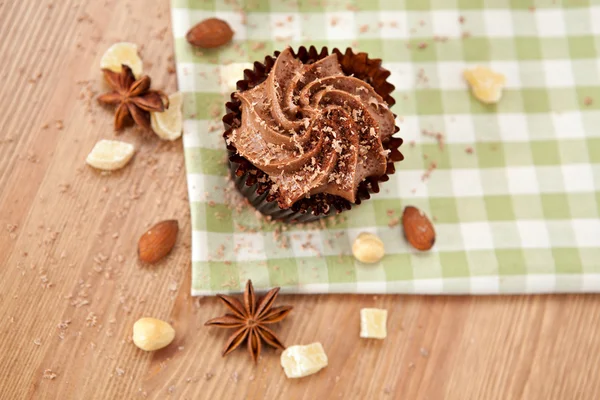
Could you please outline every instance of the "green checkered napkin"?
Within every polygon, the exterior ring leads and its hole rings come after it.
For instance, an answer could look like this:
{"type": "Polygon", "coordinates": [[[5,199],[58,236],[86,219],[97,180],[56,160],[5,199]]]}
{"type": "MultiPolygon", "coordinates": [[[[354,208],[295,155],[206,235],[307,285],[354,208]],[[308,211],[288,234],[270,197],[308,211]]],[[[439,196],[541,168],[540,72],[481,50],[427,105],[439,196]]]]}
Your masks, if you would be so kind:
{"type": "Polygon", "coordinates": [[[347,292],[360,293],[473,293],[600,292],[600,3],[589,0],[527,0],[277,0],[171,0],[179,86],[185,97],[184,144],[192,219],[193,295],[239,291],[249,277],[258,289],[276,286],[293,293],[347,292]],[[406,157],[378,196],[328,222],[327,226],[297,227],[265,223],[252,209],[231,207],[237,201],[228,176],[221,124],[225,101],[245,68],[289,44],[346,49],[349,45],[383,61],[396,88],[394,110],[405,142],[401,149],[406,157]],[[462,78],[462,69],[479,64],[487,65],[506,76],[507,86],[500,104],[487,107],[471,97],[462,78]],[[433,217],[438,239],[432,252],[418,253],[407,245],[397,222],[405,205],[415,205],[433,217]],[[220,50],[197,52],[186,43],[185,34],[195,23],[212,16],[227,20],[235,31],[234,43],[220,50]],[[351,242],[362,230],[377,233],[384,241],[388,255],[378,265],[361,265],[351,257],[351,242]],[[443,134],[443,146],[436,141],[436,134],[443,134]],[[437,166],[425,180],[423,174],[437,166]]]}

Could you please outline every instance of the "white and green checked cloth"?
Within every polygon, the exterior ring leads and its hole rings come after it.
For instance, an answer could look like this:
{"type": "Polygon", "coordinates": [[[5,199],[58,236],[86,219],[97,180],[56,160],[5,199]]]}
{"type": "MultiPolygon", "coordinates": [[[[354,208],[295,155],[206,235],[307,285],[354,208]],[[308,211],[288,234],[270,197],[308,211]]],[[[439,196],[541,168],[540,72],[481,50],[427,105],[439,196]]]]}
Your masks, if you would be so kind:
{"type": "Polygon", "coordinates": [[[179,87],[185,95],[184,143],[192,221],[193,295],[240,291],[249,277],[258,289],[276,286],[289,293],[472,293],[600,292],[600,2],[594,0],[333,0],[171,0],[179,87]],[[245,68],[289,44],[344,49],[349,46],[383,60],[395,88],[395,111],[405,144],[400,148],[406,157],[379,194],[330,223],[328,229],[302,229],[291,226],[279,236],[278,227],[261,221],[250,208],[240,212],[226,205],[231,194],[221,122],[225,101],[245,68]],[[434,250],[418,254],[405,242],[400,226],[393,224],[407,204],[417,206],[433,217],[437,235],[434,250]],[[507,76],[503,99],[495,106],[484,106],[471,96],[461,74],[464,68],[485,64],[507,76]],[[199,21],[212,16],[227,20],[236,33],[232,44],[222,49],[202,52],[194,51],[185,40],[187,30],[199,21]],[[387,254],[378,265],[363,265],[352,259],[351,241],[362,231],[376,232],[384,241],[387,254]],[[444,148],[423,131],[444,134],[444,148]],[[433,161],[437,166],[428,179],[421,179],[433,161]]]}

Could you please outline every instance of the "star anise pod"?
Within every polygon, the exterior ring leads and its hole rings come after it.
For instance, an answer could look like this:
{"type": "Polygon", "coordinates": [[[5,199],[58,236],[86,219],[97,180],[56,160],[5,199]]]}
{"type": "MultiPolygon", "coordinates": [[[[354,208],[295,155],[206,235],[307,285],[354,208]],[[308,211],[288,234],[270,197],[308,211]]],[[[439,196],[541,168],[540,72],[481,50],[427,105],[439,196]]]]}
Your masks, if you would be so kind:
{"type": "Polygon", "coordinates": [[[222,351],[222,356],[225,356],[237,348],[246,339],[248,350],[256,364],[261,351],[262,341],[275,348],[286,349],[273,331],[265,325],[277,323],[285,318],[294,307],[288,306],[272,307],[280,288],[275,288],[269,291],[261,300],[257,302],[252,282],[248,279],[243,297],[244,305],[234,297],[223,295],[217,295],[225,305],[233,314],[226,314],[222,317],[214,318],[204,324],[224,328],[237,329],[228,339],[222,351]]]}
{"type": "Polygon", "coordinates": [[[118,105],[115,114],[114,126],[116,131],[120,131],[125,125],[133,121],[144,128],[151,130],[150,117],[150,111],[157,112],[163,112],[169,105],[168,97],[162,91],[150,90],[151,80],[149,76],[145,75],[136,80],[134,75],[130,67],[126,65],[122,65],[122,69],[120,73],[115,72],[108,69],[103,69],[104,76],[107,82],[114,91],[103,94],[98,97],[98,101],[103,104],[118,105]]]}

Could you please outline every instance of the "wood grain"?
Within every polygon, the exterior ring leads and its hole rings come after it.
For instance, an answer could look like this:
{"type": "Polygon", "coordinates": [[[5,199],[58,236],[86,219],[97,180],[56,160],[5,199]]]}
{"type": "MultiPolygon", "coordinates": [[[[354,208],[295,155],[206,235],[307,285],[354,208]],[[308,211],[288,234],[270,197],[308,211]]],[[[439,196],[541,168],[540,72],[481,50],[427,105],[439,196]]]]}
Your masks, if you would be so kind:
{"type": "Polygon", "coordinates": [[[323,342],[331,364],[317,375],[299,380],[286,380],[279,363],[279,354],[267,348],[257,366],[253,366],[245,352],[239,350],[222,360],[219,353],[228,332],[203,327],[204,321],[225,311],[214,298],[193,299],[190,295],[190,228],[183,155],[181,141],[168,144],[130,128],[121,137],[140,149],[130,165],[115,174],[103,175],[84,165],[84,158],[97,140],[113,137],[111,112],[97,105],[92,97],[104,89],[98,65],[103,51],[113,42],[126,39],[142,45],[146,71],[152,76],[154,87],[171,92],[176,90],[176,77],[166,71],[173,66],[168,0],[110,1],[61,0],[52,2],[0,0],[0,95],[0,392],[3,399],[16,399],[249,398],[313,399],[317,398],[372,399],[600,399],[600,335],[600,297],[589,295],[503,297],[342,296],[281,296],[279,303],[294,305],[293,313],[277,330],[286,344],[323,342]],[[176,248],[163,262],[151,267],[141,265],[136,258],[136,240],[153,222],[175,217],[182,227],[176,248]],[[130,343],[132,323],[144,315],[170,320],[178,332],[174,344],[156,353],[144,353],[130,343]],[[359,310],[363,307],[380,307],[389,309],[388,338],[383,341],[359,340],[359,310]]]}

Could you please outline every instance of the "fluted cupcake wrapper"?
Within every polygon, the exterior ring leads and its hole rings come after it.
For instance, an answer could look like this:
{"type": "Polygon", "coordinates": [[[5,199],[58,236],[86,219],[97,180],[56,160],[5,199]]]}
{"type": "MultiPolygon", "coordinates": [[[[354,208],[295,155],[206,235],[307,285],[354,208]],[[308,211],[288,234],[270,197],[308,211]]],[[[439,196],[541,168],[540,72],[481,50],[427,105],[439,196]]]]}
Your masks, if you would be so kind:
{"type": "MultiPolygon", "coordinates": [[[[231,176],[237,188],[259,212],[278,220],[291,223],[304,223],[313,221],[351,209],[352,203],[338,196],[323,193],[299,200],[288,209],[279,208],[276,194],[270,193],[271,184],[267,175],[238,154],[234,145],[227,145],[231,176]]],[[[355,53],[349,48],[343,53],[335,47],[331,53],[336,55],[345,75],[352,75],[370,84],[390,107],[396,103],[391,94],[395,88],[387,80],[391,72],[381,67],[381,59],[369,59],[366,53],[355,53]]],[[[400,161],[404,158],[398,149],[403,142],[401,138],[389,137],[383,143],[383,148],[390,151],[387,157],[386,173],[378,177],[369,177],[358,185],[356,205],[369,198],[372,193],[379,193],[379,183],[389,180],[389,176],[395,172],[394,162],[400,161]]],[[[280,52],[275,52],[273,56],[266,56],[263,63],[255,62],[252,70],[244,70],[244,79],[237,82],[237,89],[242,91],[255,87],[266,79],[280,52]]],[[[232,93],[230,102],[226,103],[227,114],[223,118],[225,130],[223,135],[225,139],[230,135],[232,130],[241,125],[241,103],[232,93]]],[[[306,64],[313,63],[330,55],[328,47],[323,47],[320,52],[313,46],[309,48],[302,46],[293,55],[306,64]]],[[[395,132],[400,131],[396,125],[395,132]]]]}

